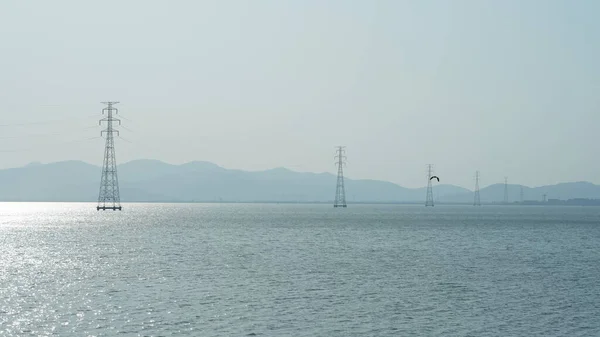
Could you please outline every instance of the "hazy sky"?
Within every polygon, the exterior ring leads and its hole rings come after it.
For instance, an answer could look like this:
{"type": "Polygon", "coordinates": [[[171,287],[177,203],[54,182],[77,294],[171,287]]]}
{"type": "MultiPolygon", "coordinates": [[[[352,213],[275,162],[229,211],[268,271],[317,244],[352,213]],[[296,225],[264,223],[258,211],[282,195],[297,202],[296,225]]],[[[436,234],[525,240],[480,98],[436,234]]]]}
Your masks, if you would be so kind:
{"type": "Polygon", "coordinates": [[[473,188],[474,170],[481,170],[482,186],[499,182],[507,175],[510,182],[536,186],[563,181],[585,180],[600,183],[600,64],[600,1],[502,0],[326,1],[322,0],[272,1],[157,1],[5,0],[0,3],[0,157],[0,168],[20,166],[33,161],[49,162],[74,159],[101,165],[104,140],[88,138],[99,136],[100,101],[117,100],[124,119],[123,140],[117,140],[117,160],[121,162],[147,157],[177,164],[195,160],[207,160],[229,168],[258,170],[284,166],[298,171],[334,172],[334,145],[347,145],[347,175],[354,178],[384,179],[409,187],[425,185],[425,164],[433,163],[442,182],[473,188]]]}

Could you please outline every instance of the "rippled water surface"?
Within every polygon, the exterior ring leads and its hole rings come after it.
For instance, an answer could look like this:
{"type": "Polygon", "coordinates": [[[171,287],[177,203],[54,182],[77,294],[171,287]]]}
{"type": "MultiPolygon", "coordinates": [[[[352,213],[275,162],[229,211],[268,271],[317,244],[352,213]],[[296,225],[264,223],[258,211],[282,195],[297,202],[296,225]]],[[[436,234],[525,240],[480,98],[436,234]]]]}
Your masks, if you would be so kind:
{"type": "Polygon", "coordinates": [[[126,204],[123,212],[97,212],[92,204],[0,203],[0,336],[314,336],[600,336],[600,208],[564,207],[446,207],[350,205],[348,209],[334,209],[328,205],[126,204]]]}

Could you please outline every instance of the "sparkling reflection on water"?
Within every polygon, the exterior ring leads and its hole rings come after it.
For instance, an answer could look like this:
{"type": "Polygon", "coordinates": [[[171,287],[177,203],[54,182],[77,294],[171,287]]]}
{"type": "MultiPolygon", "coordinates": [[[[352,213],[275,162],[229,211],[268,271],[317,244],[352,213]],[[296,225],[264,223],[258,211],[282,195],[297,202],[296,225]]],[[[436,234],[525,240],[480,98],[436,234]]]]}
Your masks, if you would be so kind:
{"type": "Polygon", "coordinates": [[[446,207],[350,205],[348,209],[334,209],[328,205],[126,204],[123,212],[97,212],[92,204],[1,203],[0,208],[0,336],[112,336],[116,335],[147,336],[172,335],[183,336],[599,336],[600,328],[600,208],[568,207],[446,207]]]}

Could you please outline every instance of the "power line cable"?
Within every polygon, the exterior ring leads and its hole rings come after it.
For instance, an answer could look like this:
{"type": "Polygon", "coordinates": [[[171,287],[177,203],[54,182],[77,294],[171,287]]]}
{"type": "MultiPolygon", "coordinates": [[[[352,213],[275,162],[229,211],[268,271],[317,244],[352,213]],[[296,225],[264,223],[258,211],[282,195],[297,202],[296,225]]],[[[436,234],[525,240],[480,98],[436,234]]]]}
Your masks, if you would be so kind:
{"type": "Polygon", "coordinates": [[[18,149],[0,150],[0,153],[12,153],[29,152],[38,150],[42,150],[48,147],[53,147],[76,143],[83,143],[92,140],[103,138],[99,136],[96,137],[91,137],[62,142],[61,143],[49,144],[45,144],[44,146],[28,148],[24,149],[18,149]]]}
{"type": "MultiPolygon", "coordinates": [[[[48,133],[44,134],[26,134],[22,135],[4,136],[0,136],[0,139],[9,139],[30,138],[36,138],[47,137],[64,135],[64,133],[48,133]]],[[[96,129],[100,127],[98,126],[90,126],[92,127],[79,128],[74,131],[78,132],[92,129],[96,129]]],[[[74,129],[69,129],[72,130],[74,129]]]]}
{"type": "Polygon", "coordinates": [[[92,117],[98,117],[98,114],[93,114],[95,115],[90,115],[82,117],[70,118],[51,120],[32,122],[16,123],[4,124],[0,124],[0,127],[18,127],[23,126],[44,125],[58,123],[66,122],[67,121],[71,121],[75,119],[78,120],[88,119],[92,117]]]}

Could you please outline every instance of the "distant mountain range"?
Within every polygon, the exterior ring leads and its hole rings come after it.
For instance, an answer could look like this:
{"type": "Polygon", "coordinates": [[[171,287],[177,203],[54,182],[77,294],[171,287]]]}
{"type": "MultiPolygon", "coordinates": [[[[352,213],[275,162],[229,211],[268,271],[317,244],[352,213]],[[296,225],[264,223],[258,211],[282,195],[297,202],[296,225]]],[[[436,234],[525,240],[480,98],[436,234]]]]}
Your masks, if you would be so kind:
{"type": "MultiPolygon", "coordinates": [[[[336,176],[329,173],[301,173],[282,168],[254,172],[226,169],[212,163],[196,161],[181,165],[173,165],[155,160],[137,160],[120,165],[118,169],[122,202],[129,202],[332,202],[336,183],[336,176]]],[[[101,168],[81,161],[66,161],[48,164],[33,163],[24,167],[0,170],[0,201],[96,201],[98,192],[101,168]]],[[[424,202],[427,188],[406,188],[386,181],[345,179],[347,202],[403,203],[424,202]]],[[[534,188],[517,185],[508,185],[509,201],[520,200],[521,186],[525,200],[540,200],[544,194],[550,199],[600,198],[600,186],[585,182],[574,182],[534,188]]],[[[434,187],[434,198],[441,203],[473,203],[473,192],[460,187],[442,184],[434,187]]],[[[481,202],[486,203],[503,201],[504,185],[498,184],[481,189],[481,202]]]]}

